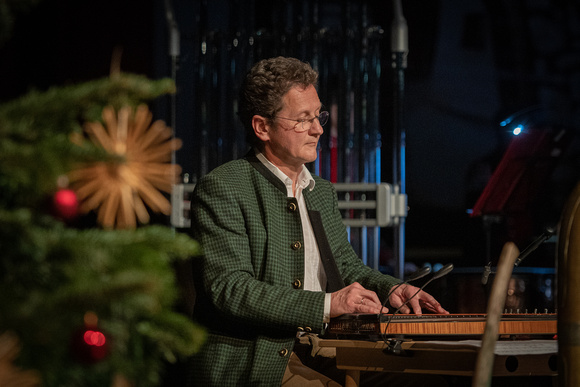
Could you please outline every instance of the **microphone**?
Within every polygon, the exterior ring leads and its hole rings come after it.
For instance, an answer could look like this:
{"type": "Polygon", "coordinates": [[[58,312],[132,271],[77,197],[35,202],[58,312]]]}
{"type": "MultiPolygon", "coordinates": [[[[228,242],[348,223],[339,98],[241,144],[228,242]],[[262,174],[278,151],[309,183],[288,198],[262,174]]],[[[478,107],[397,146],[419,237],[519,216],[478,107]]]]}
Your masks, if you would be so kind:
{"type": "Polygon", "coordinates": [[[522,261],[525,258],[531,253],[537,249],[540,245],[552,236],[556,232],[551,228],[547,228],[538,238],[522,251],[516,260],[513,266],[517,267],[522,261]]]}
{"type": "Polygon", "coordinates": [[[481,280],[482,285],[486,285],[488,281],[491,271],[492,262],[490,261],[484,268],[481,280]]]}
{"type": "Polygon", "coordinates": [[[395,67],[399,67],[404,69],[407,67],[408,41],[408,26],[403,14],[401,0],[393,0],[393,13],[394,13],[391,26],[391,51],[394,55],[393,56],[395,67]]]}

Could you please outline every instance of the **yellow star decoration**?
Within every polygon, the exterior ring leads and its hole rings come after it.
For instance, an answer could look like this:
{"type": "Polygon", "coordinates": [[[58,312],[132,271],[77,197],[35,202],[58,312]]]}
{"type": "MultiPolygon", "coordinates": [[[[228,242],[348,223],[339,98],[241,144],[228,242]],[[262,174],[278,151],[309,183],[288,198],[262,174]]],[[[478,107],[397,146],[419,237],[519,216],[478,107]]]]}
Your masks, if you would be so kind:
{"type": "Polygon", "coordinates": [[[84,129],[90,139],[94,144],[102,146],[107,152],[120,156],[119,161],[97,162],[73,171],[69,175],[69,179],[80,203],[79,212],[87,213],[94,209],[97,213],[97,221],[105,228],[136,228],[137,220],[141,223],[148,223],[150,219],[146,206],[153,211],[169,215],[171,211],[171,203],[160,191],[171,193],[172,185],[176,183],[181,169],[178,165],[171,163],[171,153],[181,147],[181,140],[172,137],[172,130],[159,120],[152,123],[152,115],[146,105],[139,105],[134,114],[132,107],[122,107],[116,115],[114,108],[108,106],[103,109],[102,116],[106,128],[99,122],[90,122],[85,124],[84,129]]]}

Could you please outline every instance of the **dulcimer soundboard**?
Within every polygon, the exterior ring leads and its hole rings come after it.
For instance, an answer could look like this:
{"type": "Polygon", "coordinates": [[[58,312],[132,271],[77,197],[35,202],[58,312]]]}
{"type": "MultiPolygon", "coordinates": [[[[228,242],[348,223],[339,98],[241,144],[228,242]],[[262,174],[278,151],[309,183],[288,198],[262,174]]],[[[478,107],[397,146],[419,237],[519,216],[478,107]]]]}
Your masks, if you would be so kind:
{"type": "MultiPolygon", "coordinates": [[[[426,314],[422,315],[406,314],[347,314],[331,319],[326,333],[333,335],[374,335],[407,336],[480,336],[485,332],[486,314],[426,314]]],[[[502,315],[499,326],[499,335],[514,336],[542,336],[557,335],[557,313],[507,313],[502,315]]]]}

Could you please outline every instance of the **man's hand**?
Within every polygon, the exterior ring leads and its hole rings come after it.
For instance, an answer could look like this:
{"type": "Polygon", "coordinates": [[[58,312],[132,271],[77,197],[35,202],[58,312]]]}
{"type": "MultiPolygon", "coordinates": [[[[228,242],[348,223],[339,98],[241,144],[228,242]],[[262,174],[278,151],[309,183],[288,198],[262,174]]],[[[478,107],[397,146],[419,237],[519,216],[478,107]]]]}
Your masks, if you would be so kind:
{"type": "MultiPolygon", "coordinates": [[[[439,302],[432,296],[424,291],[421,291],[405,305],[399,310],[403,314],[407,314],[412,312],[415,314],[422,314],[422,307],[434,313],[441,314],[449,314],[449,312],[442,308],[439,302]]],[[[404,284],[395,289],[389,298],[389,303],[394,307],[399,307],[412,297],[419,289],[419,288],[410,285],[404,284]]]]}
{"type": "MultiPolygon", "coordinates": [[[[331,300],[330,317],[336,317],[348,313],[366,313],[377,314],[381,312],[382,305],[378,297],[375,292],[366,289],[361,285],[356,282],[342,289],[331,294],[331,300]]],[[[383,308],[383,313],[387,312],[388,308],[383,308]]]]}

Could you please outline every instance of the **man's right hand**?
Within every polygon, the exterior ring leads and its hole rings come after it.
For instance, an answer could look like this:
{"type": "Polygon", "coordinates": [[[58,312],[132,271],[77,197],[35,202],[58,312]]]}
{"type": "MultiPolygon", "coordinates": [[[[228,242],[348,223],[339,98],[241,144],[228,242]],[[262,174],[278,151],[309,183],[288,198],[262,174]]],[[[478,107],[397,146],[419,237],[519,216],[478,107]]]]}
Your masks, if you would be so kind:
{"type": "Polygon", "coordinates": [[[375,292],[366,289],[361,285],[356,282],[338,291],[331,293],[331,301],[330,316],[331,318],[350,313],[364,313],[377,314],[381,313],[381,308],[383,308],[383,313],[387,313],[388,309],[382,305],[378,297],[375,292]]]}

